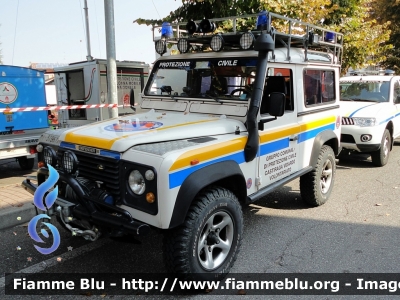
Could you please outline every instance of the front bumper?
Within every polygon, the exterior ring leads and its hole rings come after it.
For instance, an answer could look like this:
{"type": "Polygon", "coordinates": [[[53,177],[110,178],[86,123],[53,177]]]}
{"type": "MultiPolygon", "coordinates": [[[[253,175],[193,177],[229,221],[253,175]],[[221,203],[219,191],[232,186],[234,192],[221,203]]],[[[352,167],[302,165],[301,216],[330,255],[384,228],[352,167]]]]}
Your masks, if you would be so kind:
{"type": "Polygon", "coordinates": [[[353,150],[359,152],[370,153],[375,151],[380,150],[383,133],[385,129],[385,125],[380,126],[366,127],[361,127],[354,125],[343,125],[341,133],[341,145],[344,149],[353,150]],[[361,137],[367,135],[372,138],[368,141],[363,141],[361,137]]]}
{"type": "Polygon", "coordinates": [[[341,145],[343,149],[353,150],[358,152],[369,153],[379,150],[381,146],[380,144],[363,144],[347,143],[341,142],[341,145]]]}
{"type": "MultiPolygon", "coordinates": [[[[73,177],[61,170],[58,170],[59,180],[68,184],[73,190],[77,196],[76,199],[79,203],[74,203],[58,196],[54,205],[63,207],[68,206],[74,216],[100,226],[117,230],[128,234],[143,235],[147,234],[151,230],[149,225],[133,219],[129,212],[116,206],[103,202],[102,202],[87,194],[78,181],[73,177]]],[[[39,185],[44,182],[49,175],[49,170],[46,168],[40,168],[37,172],[38,185],[33,184],[30,179],[26,179],[22,182],[22,186],[29,192],[34,195],[39,185]]]]}

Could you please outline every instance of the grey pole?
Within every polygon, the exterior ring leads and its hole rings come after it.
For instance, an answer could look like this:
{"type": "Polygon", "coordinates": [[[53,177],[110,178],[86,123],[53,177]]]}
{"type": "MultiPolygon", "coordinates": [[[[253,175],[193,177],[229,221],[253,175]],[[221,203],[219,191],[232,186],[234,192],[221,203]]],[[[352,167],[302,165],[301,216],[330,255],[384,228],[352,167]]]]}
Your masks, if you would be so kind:
{"type": "MultiPolygon", "coordinates": [[[[114,0],[104,0],[105,22],[106,39],[107,61],[107,71],[108,93],[108,104],[117,104],[117,85],[116,62],[115,37],[114,16],[114,0]]],[[[110,108],[110,117],[114,118],[118,117],[118,108],[110,108]]]]}
{"type": "Polygon", "coordinates": [[[84,3],[85,16],[86,34],[87,53],[86,59],[88,60],[86,61],[92,61],[93,59],[93,57],[91,55],[90,34],[89,25],[89,18],[88,11],[87,0],[85,0],[84,3]]]}

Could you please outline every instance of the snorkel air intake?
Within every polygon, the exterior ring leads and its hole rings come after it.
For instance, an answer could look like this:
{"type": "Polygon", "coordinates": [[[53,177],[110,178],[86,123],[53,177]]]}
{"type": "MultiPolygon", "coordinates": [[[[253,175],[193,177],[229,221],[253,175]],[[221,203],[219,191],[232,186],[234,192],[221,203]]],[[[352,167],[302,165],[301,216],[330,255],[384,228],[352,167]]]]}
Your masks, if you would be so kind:
{"type": "Polygon", "coordinates": [[[268,52],[273,51],[275,47],[275,44],[270,34],[264,33],[262,32],[255,42],[254,49],[259,52],[258,56],[256,77],[255,78],[253,91],[250,103],[249,111],[247,115],[247,119],[248,139],[245,146],[244,153],[246,162],[252,161],[256,156],[258,151],[259,145],[259,140],[257,118],[258,113],[263,93],[267,69],[268,52]]]}

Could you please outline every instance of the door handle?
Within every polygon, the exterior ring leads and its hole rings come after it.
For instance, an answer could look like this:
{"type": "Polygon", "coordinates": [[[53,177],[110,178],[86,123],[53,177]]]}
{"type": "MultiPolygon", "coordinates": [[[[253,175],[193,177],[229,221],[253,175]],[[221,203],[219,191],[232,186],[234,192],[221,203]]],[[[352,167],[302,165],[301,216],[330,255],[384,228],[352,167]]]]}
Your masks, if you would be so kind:
{"type": "Polygon", "coordinates": [[[297,135],[293,137],[290,137],[290,141],[294,141],[298,140],[298,135],[297,135]]]}

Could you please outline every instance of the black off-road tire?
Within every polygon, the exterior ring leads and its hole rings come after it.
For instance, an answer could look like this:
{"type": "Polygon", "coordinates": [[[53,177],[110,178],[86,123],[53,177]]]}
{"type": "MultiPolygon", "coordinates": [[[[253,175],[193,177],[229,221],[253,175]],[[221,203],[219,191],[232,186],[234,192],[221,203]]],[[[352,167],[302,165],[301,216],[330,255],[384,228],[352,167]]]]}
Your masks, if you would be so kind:
{"type": "Polygon", "coordinates": [[[310,172],[300,177],[300,190],[303,201],[312,206],[319,206],[324,204],[328,199],[330,195],[333,188],[336,170],[335,154],[330,146],[324,145],[321,149],[318,158],[317,163],[314,169],[310,172]]]}
{"type": "Polygon", "coordinates": [[[373,164],[378,167],[381,167],[387,164],[389,157],[391,149],[392,142],[392,138],[388,129],[385,129],[382,139],[380,149],[372,153],[371,154],[371,159],[373,164]]]}
{"type": "Polygon", "coordinates": [[[24,170],[32,170],[34,165],[34,158],[28,158],[24,156],[25,157],[19,157],[17,158],[21,169],[24,170]]]}
{"type": "Polygon", "coordinates": [[[184,277],[198,280],[223,279],[229,271],[236,259],[241,245],[243,226],[243,216],[241,207],[236,196],[230,191],[224,188],[218,187],[211,187],[198,195],[192,204],[186,216],[184,223],[178,227],[165,232],[163,242],[163,253],[166,266],[169,272],[182,274],[184,277]]]}

